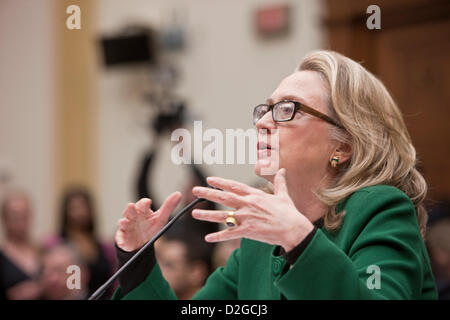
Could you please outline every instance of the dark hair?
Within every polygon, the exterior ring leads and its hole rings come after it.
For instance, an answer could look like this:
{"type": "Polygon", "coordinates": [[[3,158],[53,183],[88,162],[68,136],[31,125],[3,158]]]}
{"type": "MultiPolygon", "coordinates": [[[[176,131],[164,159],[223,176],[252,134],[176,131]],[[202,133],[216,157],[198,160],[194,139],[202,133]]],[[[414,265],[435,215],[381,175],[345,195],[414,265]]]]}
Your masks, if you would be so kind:
{"type": "Polygon", "coordinates": [[[427,213],[428,211],[429,218],[427,222],[427,227],[430,227],[446,219],[450,219],[450,199],[441,199],[443,200],[435,201],[433,205],[430,204],[427,208],[427,213]]]}
{"type": "Polygon", "coordinates": [[[70,228],[68,215],[69,213],[69,205],[72,200],[77,197],[81,197],[85,202],[88,210],[89,216],[89,222],[88,226],[86,230],[94,239],[95,235],[95,212],[92,197],[88,190],[82,187],[74,187],[66,190],[62,199],[60,213],[61,220],[60,229],[60,236],[65,239],[67,239],[68,234],[68,229],[70,228]]]}
{"type": "Polygon", "coordinates": [[[179,241],[185,244],[186,250],[186,259],[190,262],[200,261],[204,262],[207,267],[209,275],[212,271],[213,262],[212,261],[215,244],[207,243],[204,239],[205,235],[211,233],[219,231],[217,224],[209,222],[196,220],[190,214],[186,213],[186,215],[180,218],[164,235],[165,240],[170,241],[179,241]]]}

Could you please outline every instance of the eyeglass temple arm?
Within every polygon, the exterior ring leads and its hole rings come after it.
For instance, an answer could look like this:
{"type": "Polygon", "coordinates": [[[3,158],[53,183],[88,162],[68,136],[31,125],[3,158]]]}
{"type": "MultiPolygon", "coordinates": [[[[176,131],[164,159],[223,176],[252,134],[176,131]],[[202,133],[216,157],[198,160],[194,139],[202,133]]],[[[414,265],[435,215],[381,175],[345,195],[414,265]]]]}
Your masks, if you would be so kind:
{"type": "Polygon", "coordinates": [[[324,120],[342,129],[344,129],[342,125],[339,124],[335,121],[326,115],[318,111],[303,104],[300,104],[300,102],[297,106],[298,109],[306,111],[306,112],[311,114],[324,120]]]}

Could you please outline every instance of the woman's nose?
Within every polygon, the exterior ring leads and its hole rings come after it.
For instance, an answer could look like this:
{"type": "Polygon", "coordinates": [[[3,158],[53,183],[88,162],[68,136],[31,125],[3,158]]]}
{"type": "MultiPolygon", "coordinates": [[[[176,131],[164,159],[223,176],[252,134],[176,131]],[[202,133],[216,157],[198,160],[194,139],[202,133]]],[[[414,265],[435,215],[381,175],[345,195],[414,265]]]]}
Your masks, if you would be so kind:
{"type": "Polygon", "coordinates": [[[276,126],[275,122],[273,119],[272,115],[272,111],[269,111],[265,113],[264,116],[257,121],[256,126],[257,130],[264,129],[269,129],[267,130],[274,129],[276,126]]]}

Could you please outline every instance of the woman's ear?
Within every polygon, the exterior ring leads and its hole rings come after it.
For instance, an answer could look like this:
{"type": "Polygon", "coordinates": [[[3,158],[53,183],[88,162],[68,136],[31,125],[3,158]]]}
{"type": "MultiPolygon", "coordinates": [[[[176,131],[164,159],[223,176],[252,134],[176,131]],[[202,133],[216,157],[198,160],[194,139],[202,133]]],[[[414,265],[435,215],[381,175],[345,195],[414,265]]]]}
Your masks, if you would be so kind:
{"type": "Polygon", "coordinates": [[[337,165],[341,165],[347,163],[351,158],[353,153],[353,149],[351,144],[347,143],[339,143],[338,147],[335,150],[332,156],[332,158],[337,157],[338,161],[337,165]]]}

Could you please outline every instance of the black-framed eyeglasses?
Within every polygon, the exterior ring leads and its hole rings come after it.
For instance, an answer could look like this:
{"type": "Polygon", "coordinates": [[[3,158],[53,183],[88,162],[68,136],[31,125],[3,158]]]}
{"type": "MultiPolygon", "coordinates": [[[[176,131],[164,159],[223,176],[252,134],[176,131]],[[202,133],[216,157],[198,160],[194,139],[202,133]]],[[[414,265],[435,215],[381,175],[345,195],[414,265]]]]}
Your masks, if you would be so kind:
{"type": "Polygon", "coordinates": [[[343,127],[334,120],[328,116],[299,102],[295,101],[284,100],[271,105],[267,104],[261,104],[255,107],[253,113],[253,124],[255,125],[267,112],[272,111],[272,117],[274,121],[279,122],[286,122],[292,120],[294,117],[296,112],[302,112],[310,114],[319,118],[333,125],[343,129],[343,127]]]}

